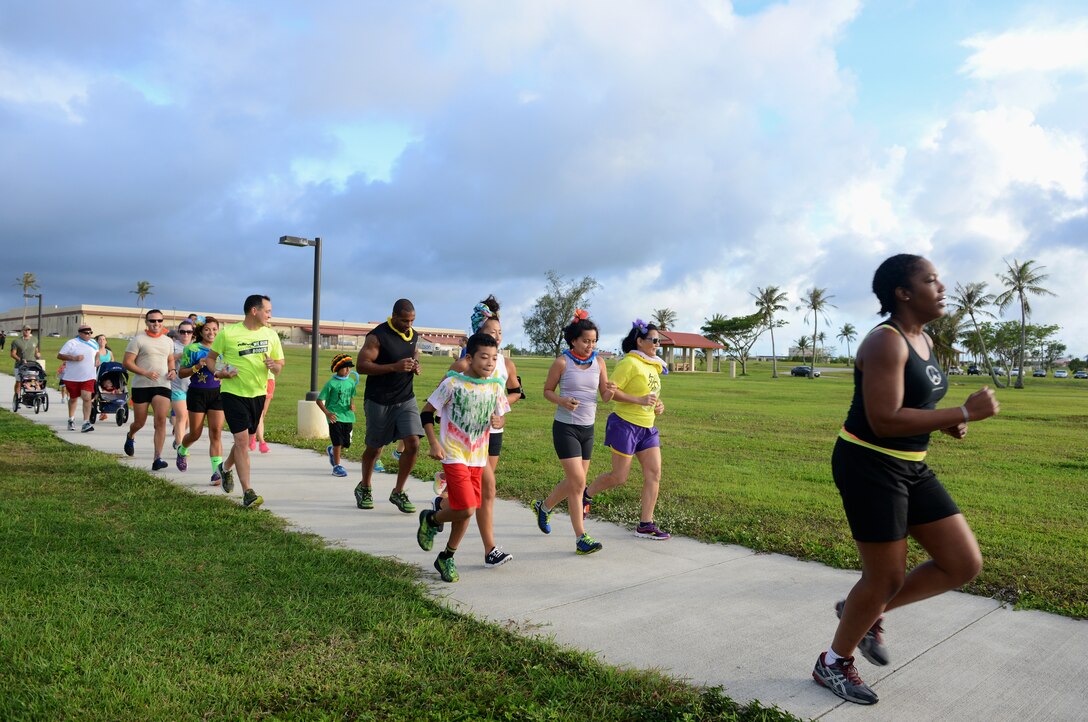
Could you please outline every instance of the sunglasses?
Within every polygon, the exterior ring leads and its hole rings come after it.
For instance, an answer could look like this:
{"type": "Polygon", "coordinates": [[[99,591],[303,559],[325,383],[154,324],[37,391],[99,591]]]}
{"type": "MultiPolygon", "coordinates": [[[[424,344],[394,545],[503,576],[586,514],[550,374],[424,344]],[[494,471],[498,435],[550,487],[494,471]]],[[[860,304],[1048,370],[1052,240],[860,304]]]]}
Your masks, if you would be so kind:
{"type": "Polygon", "coordinates": [[[179,330],[176,332],[180,335],[189,335],[193,334],[193,330],[179,330]]]}
{"type": "Polygon", "coordinates": [[[654,345],[659,345],[660,343],[660,339],[658,338],[647,338],[644,340],[646,340],[654,345]]]}
{"type": "Polygon", "coordinates": [[[78,331],[81,334],[93,334],[92,330],[86,329],[82,329],[78,331]]]}
{"type": "Polygon", "coordinates": [[[147,319],[146,322],[149,323],[163,323],[164,319],[159,318],[161,319],[147,319]]]}

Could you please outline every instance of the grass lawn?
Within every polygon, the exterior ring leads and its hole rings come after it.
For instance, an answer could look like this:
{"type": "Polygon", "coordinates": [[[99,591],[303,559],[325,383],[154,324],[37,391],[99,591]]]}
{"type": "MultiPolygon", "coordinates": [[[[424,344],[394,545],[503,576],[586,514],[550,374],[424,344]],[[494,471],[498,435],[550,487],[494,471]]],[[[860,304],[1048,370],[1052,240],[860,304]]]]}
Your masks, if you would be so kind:
{"type": "MultiPolygon", "coordinates": [[[[656,521],[667,530],[707,541],[728,542],[814,560],[844,569],[860,565],[830,473],[830,451],[852,395],[852,375],[832,372],[814,380],[784,376],[771,380],[769,364],[749,363],[749,376],[730,379],[727,373],[670,374],[663,381],[662,398],[668,409],[660,421],[664,470],[656,521]]],[[[967,439],[959,442],[934,434],[929,461],[960,506],[979,539],[985,561],[983,573],[966,591],[1069,616],[1088,617],[1088,449],[1082,440],[1088,428],[1088,383],[1076,379],[1025,379],[1028,388],[999,390],[1002,412],[997,418],[972,424],[967,439]]],[[[554,407],[543,399],[541,388],[550,359],[515,358],[529,398],[517,404],[509,420],[498,480],[500,496],[527,501],[545,494],[562,475],[550,441],[554,407]]],[[[302,398],[309,384],[309,349],[291,347],[268,418],[268,440],[321,450],[328,441],[296,439],[296,400],[302,398]]],[[[640,480],[636,468],[627,486],[599,495],[594,514],[633,526],[638,516],[640,480]]],[[[448,366],[448,359],[424,357],[415,390],[421,400],[436,386],[448,366]]],[[[975,377],[951,377],[947,405],[957,404],[984,382],[975,377]]],[[[609,451],[601,445],[608,405],[601,405],[592,475],[608,469],[609,451]]],[[[426,479],[438,468],[436,463],[422,458],[415,474],[426,479]]],[[[327,376],[326,369],[334,351],[322,351],[321,384],[327,376]]],[[[346,456],[357,461],[362,447],[357,444],[346,456]]],[[[59,346],[59,339],[47,339],[44,347],[59,346]]],[[[386,453],[386,468],[396,465],[386,453]]],[[[780,364],[786,375],[791,364],[780,364]]]]}
{"type": "Polygon", "coordinates": [[[284,522],[266,513],[245,511],[224,498],[195,495],[87,448],[64,443],[47,429],[0,410],[0,707],[0,719],[150,720],[292,718],[469,720],[486,719],[553,720],[793,719],[753,703],[741,708],[715,690],[699,690],[654,674],[620,671],[543,641],[526,639],[450,611],[430,599],[411,568],[351,551],[326,548],[317,537],[284,531],[284,522]]]}

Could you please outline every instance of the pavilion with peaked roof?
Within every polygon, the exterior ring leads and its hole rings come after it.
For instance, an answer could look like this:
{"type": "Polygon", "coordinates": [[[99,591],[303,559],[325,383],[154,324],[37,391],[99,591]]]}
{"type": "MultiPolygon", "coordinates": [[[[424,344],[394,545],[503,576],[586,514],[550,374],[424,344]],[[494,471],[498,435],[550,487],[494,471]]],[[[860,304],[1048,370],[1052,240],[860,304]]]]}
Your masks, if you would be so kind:
{"type": "Polygon", "coordinates": [[[695,371],[695,354],[697,349],[702,349],[708,351],[707,370],[710,370],[709,350],[724,350],[726,347],[699,334],[679,332],[668,330],[659,332],[662,348],[672,348],[680,351],[680,359],[674,359],[671,365],[671,371],[695,371]]]}

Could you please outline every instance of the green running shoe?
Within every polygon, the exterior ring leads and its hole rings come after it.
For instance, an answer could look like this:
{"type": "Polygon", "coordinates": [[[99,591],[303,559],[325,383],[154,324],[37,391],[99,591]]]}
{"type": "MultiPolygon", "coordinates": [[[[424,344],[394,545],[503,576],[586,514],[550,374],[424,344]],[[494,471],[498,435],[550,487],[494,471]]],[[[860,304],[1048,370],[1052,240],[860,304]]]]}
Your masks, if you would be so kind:
{"type": "Polygon", "coordinates": [[[432,551],[434,538],[438,532],[442,531],[442,524],[438,524],[434,523],[432,517],[436,512],[429,510],[422,510],[419,515],[419,526],[417,532],[417,541],[419,545],[424,551],[432,551]]]}
{"type": "Polygon", "coordinates": [[[258,508],[263,502],[263,497],[259,496],[252,488],[245,491],[243,495],[243,500],[242,504],[244,508],[258,508]]]}
{"type": "Polygon", "coordinates": [[[594,553],[602,549],[603,545],[591,537],[586,532],[576,541],[576,553],[580,555],[585,555],[594,553]]]}
{"type": "Polygon", "coordinates": [[[390,495],[389,501],[397,507],[402,512],[408,514],[415,513],[416,509],[409,499],[406,493],[393,491],[390,495]]]}
{"type": "Polygon", "coordinates": [[[434,561],[434,567],[439,573],[443,581],[452,583],[459,581],[459,574],[456,568],[453,557],[446,559],[439,557],[434,561]]]}
{"type": "Polygon", "coordinates": [[[373,509],[374,505],[372,495],[372,489],[369,487],[365,487],[360,483],[354,488],[354,493],[358,509],[373,509]]]}

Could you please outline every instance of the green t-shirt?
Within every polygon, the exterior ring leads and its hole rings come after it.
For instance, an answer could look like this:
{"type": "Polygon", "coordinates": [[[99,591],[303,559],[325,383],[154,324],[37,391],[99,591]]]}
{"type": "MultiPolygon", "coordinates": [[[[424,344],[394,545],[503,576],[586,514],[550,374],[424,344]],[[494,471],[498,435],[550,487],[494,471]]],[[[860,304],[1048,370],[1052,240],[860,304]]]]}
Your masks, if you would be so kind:
{"type": "Polygon", "coordinates": [[[222,378],[221,383],[222,392],[245,398],[253,398],[266,395],[268,370],[264,363],[266,358],[281,361],[284,357],[279,337],[270,327],[262,327],[256,330],[248,330],[243,323],[239,322],[225,327],[216,337],[210,349],[219,354],[225,364],[237,369],[238,375],[232,378],[222,378]]]}
{"type": "Polygon", "coordinates": [[[338,422],[354,423],[356,419],[355,413],[351,408],[356,392],[358,381],[358,376],[350,372],[347,377],[334,376],[324,385],[318,396],[318,400],[322,401],[328,411],[336,415],[338,422]]]}
{"type": "Polygon", "coordinates": [[[12,348],[16,353],[19,360],[15,362],[17,364],[26,361],[31,361],[35,360],[35,350],[38,344],[37,340],[32,336],[26,340],[21,336],[11,342],[12,348]]]}

